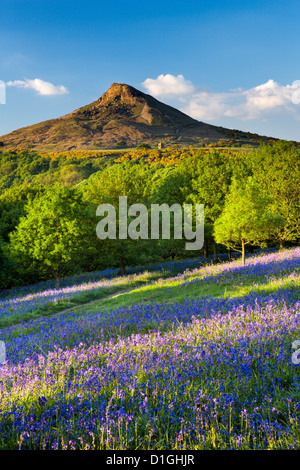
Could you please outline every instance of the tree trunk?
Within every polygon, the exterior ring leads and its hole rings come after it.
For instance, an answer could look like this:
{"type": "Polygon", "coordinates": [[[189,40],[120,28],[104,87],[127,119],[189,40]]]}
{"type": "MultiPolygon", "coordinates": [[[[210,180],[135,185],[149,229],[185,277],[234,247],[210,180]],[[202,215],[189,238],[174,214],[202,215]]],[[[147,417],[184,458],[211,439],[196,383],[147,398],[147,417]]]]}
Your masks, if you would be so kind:
{"type": "Polygon", "coordinates": [[[208,243],[207,238],[204,242],[204,257],[207,258],[208,258],[208,243]]]}
{"type": "Polygon", "coordinates": [[[125,259],[122,257],[121,258],[121,271],[122,275],[125,275],[126,273],[125,259]]]}
{"type": "Polygon", "coordinates": [[[59,288],[61,285],[60,278],[58,277],[56,277],[56,288],[59,288]]]}
{"type": "Polygon", "coordinates": [[[213,258],[214,262],[217,262],[218,258],[217,245],[215,241],[213,241],[213,258]]]}
{"type": "Polygon", "coordinates": [[[232,258],[231,253],[231,248],[229,248],[228,253],[228,259],[230,262],[232,258]]]}
{"type": "Polygon", "coordinates": [[[245,265],[245,244],[246,243],[242,242],[242,264],[245,265]]]}
{"type": "Polygon", "coordinates": [[[283,251],[284,249],[284,243],[285,245],[284,240],[280,240],[279,251],[283,251]]]}

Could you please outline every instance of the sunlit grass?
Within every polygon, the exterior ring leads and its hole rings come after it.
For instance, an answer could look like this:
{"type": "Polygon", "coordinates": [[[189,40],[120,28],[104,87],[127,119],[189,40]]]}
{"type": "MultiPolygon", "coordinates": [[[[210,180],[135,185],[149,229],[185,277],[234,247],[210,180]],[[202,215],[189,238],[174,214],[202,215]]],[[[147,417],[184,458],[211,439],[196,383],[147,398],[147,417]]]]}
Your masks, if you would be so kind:
{"type": "Polygon", "coordinates": [[[47,291],[45,297],[38,293],[25,296],[17,299],[0,302],[0,329],[5,327],[45,316],[50,316],[59,312],[91,302],[97,299],[101,299],[110,296],[114,294],[133,289],[137,286],[145,284],[163,276],[168,276],[168,271],[158,272],[150,272],[146,271],[141,274],[131,274],[127,276],[116,277],[106,282],[100,280],[101,287],[98,287],[98,283],[93,282],[84,284],[70,288],[71,293],[64,296],[64,291],[68,288],[57,289],[53,294],[51,290],[48,297],[55,300],[45,302],[44,298],[47,297],[47,291]],[[6,315],[1,315],[1,308],[6,311],[6,315]]]}
{"type": "Polygon", "coordinates": [[[120,293],[111,298],[95,303],[88,308],[90,312],[112,309],[143,303],[152,302],[177,302],[187,298],[204,297],[222,297],[226,298],[247,296],[252,292],[264,293],[267,294],[276,292],[279,289],[291,289],[300,292],[300,271],[298,268],[298,272],[294,272],[286,276],[282,275],[278,278],[271,277],[256,283],[251,279],[249,283],[243,277],[241,283],[235,283],[233,286],[226,278],[222,278],[214,284],[211,279],[206,283],[203,274],[198,277],[196,273],[182,275],[177,279],[161,279],[160,281],[137,288],[130,292],[120,293]],[[202,282],[198,284],[197,280],[202,282]]]}
{"type": "Polygon", "coordinates": [[[121,292],[109,299],[104,299],[89,306],[88,311],[94,312],[111,309],[117,309],[120,307],[125,307],[143,303],[154,302],[158,303],[163,302],[174,302],[197,296],[209,296],[214,297],[221,296],[226,288],[219,285],[215,286],[208,285],[199,287],[194,285],[182,285],[182,282],[178,281],[172,281],[159,284],[153,284],[134,289],[133,291],[123,293],[121,292]]]}

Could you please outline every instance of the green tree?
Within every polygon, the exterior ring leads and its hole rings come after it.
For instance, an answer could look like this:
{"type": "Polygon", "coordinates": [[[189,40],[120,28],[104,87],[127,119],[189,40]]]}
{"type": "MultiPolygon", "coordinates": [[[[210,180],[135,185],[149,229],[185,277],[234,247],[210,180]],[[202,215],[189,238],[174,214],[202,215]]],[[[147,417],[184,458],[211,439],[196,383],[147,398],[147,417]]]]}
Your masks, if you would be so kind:
{"type": "Polygon", "coordinates": [[[225,199],[225,204],[222,213],[214,224],[214,235],[217,242],[242,253],[242,263],[245,264],[245,248],[247,244],[265,246],[267,241],[271,239],[279,228],[284,226],[284,219],[280,216],[270,212],[270,199],[261,193],[259,186],[253,180],[251,176],[243,183],[235,179],[233,179],[229,192],[225,199]]]}
{"type": "Polygon", "coordinates": [[[141,143],[135,148],[138,149],[151,149],[151,146],[149,144],[145,143],[141,143]]]}
{"type": "Polygon", "coordinates": [[[205,154],[199,154],[197,161],[197,171],[195,176],[192,181],[192,191],[189,198],[194,204],[204,204],[205,222],[205,246],[207,247],[208,243],[212,243],[214,254],[214,261],[218,259],[216,238],[213,235],[213,225],[215,221],[220,215],[224,206],[225,198],[231,184],[232,172],[232,167],[231,162],[228,156],[215,150],[205,154]]]}
{"type": "Polygon", "coordinates": [[[282,249],[286,242],[299,242],[300,238],[300,155],[295,145],[284,141],[280,141],[271,146],[267,145],[262,146],[260,150],[249,156],[249,160],[252,164],[254,178],[258,183],[261,189],[271,200],[271,208],[272,212],[282,216],[286,221],[285,225],[279,228],[276,234],[276,239],[282,249]]]}
{"type": "Polygon", "coordinates": [[[127,146],[126,140],[124,139],[122,139],[116,143],[115,148],[118,149],[126,148],[127,146]]]}
{"type": "Polygon", "coordinates": [[[9,233],[13,231],[19,223],[20,218],[26,214],[25,207],[28,202],[43,194],[46,188],[38,185],[34,186],[27,185],[23,185],[9,188],[0,195],[0,238],[2,238],[4,242],[9,242],[9,233]]]}
{"type": "Polygon", "coordinates": [[[11,260],[7,256],[5,248],[6,248],[6,244],[4,244],[0,236],[0,289],[2,289],[10,287],[12,270],[13,268],[13,264],[11,260]]]}
{"type": "Polygon", "coordinates": [[[44,195],[34,200],[25,207],[26,215],[22,217],[15,231],[10,234],[10,252],[13,259],[23,266],[33,270],[37,270],[55,279],[59,287],[61,277],[71,272],[76,264],[80,265],[82,258],[94,248],[89,242],[94,226],[88,205],[82,201],[82,195],[73,188],[68,189],[59,185],[54,185],[46,191],[44,195]]]}
{"type": "MultiPolygon", "coordinates": [[[[118,225],[119,215],[119,196],[126,196],[128,207],[136,203],[142,203],[148,206],[150,199],[152,171],[150,167],[144,164],[130,163],[127,162],[122,164],[114,165],[109,166],[103,170],[91,176],[85,185],[81,188],[83,192],[85,200],[89,202],[93,208],[95,216],[97,207],[102,204],[111,204],[116,210],[116,220],[118,225]]],[[[141,264],[145,264],[149,261],[158,257],[155,254],[155,244],[150,240],[145,240],[141,239],[133,240],[129,238],[125,239],[119,239],[117,234],[116,239],[107,239],[99,241],[104,248],[102,252],[102,262],[109,266],[120,266],[122,274],[126,274],[126,266],[141,264]]],[[[128,217],[128,225],[133,219],[128,217]]],[[[100,220],[95,217],[96,222],[94,227],[100,220]]]]}
{"type": "Polygon", "coordinates": [[[108,166],[104,169],[93,174],[89,178],[81,187],[84,195],[84,199],[92,203],[97,205],[101,203],[110,203],[117,206],[120,194],[128,197],[128,204],[139,203],[149,204],[151,189],[152,170],[148,165],[141,163],[137,163],[123,162],[125,163],[113,164],[108,166]]]}

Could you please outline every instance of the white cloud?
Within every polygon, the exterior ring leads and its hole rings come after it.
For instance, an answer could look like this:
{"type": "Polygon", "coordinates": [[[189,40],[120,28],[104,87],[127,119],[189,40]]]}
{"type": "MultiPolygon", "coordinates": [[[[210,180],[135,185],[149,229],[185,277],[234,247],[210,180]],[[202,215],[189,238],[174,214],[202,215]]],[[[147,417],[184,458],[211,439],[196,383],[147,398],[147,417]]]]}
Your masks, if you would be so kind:
{"type": "Polygon", "coordinates": [[[262,118],[281,111],[289,111],[295,113],[298,109],[293,105],[297,104],[297,100],[296,96],[299,96],[300,87],[300,83],[295,82],[291,85],[281,85],[270,78],[267,82],[247,90],[239,89],[221,93],[205,92],[199,92],[192,95],[187,99],[181,99],[186,104],[183,110],[186,113],[197,119],[218,119],[224,117],[232,117],[247,120],[262,118]]]}
{"type": "Polygon", "coordinates": [[[35,90],[38,95],[52,95],[65,94],[69,92],[66,87],[62,85],[56,86],[49,82],[37,78],[35,79],[30,79],[10,81],[5,84],[8,86],[13,86],[21,88],[30,89],[35,90]]]}
{"type": "Polygon", "coordinates": [[[168,95],[172,98],[176,98],[182,111],[196,119],[203,120],[215,120],[226,117],[244,120],[262,119],[279,112],[288,111],[299,118],[298,108],[294,104],[300,104],[300,80],[296,80],[290,85],[282,85],[271,79],[264,83],[249,89],[244,89],[240,88],[223,92],[204,91],[196,88],[190,81],[184,79],[183,75],[174,76],[170,74],[160,75],[155,79],[147,79],[141,84],[147,89],[149,93],[155,96],[164,96],[168,95]]]}
{"type": "Polygon", "coordinates": [[[206,92],[202,91],[192,96],[187,99],[180,99],[181,102],[186,103],[182,111],[191,116],[197,119],[204,120],[212,120],[226,115],[227,107],[226,100],[227,102],[228,98],[225,93],[220,93],[206,92]]]}
{"type": "Polygon", "coordinates": [[[170,74],[165,75],[161,74],[155,79],[147,78],[142,84],[152,96],[163,96],[168,95],[179,96],[192,93],[195,89],[191,82],[184,79],[183,75],[174,76],[170,74]]]}

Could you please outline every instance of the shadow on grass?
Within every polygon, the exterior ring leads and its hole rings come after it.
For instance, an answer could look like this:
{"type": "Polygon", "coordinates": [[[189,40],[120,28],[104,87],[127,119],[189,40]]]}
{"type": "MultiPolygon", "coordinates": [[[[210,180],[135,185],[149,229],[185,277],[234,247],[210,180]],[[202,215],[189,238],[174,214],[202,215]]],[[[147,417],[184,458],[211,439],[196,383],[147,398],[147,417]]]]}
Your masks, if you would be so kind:
{"type": "Polygon", "coordinates": [[[255,293],[266,295],[274,293],[280,288],[282,289],[298,291],[300,296],[300,256],[290,260],[284,260],[276,263],[276,270],[274,270],[274,259],[261,265],[248,265],[244,266],[235,264],[219,273],[200,278],[185,279],[183,275],[174,280],[169,283],[163,281],[159,284],[155,283],[141,287],[132,291],[120,294],[114,297],[92,305],[89,310],[91,312],[100,310],[115,309],[122,307],[151,302],[177,302],[188,298],[203,297],[241,297],[246,296],[253,292],[255,293]]]}
{"type": "Polygon", "coordinates": [[[195,271],[181,273],[170,279],[170,271],[146,273],[141,279],[130,280],[122,286],[115,285],[80,294],[70,298],[59,300],[55,303],[51,302],[34,310],[1,318],[0,323],[0,329],[11,325],[45,316],[50,316],[69,309],[74,309],[91,302],[100,301],[89,306],[89,312],[100,311],[149,302],[174,302],[195,297],[224,297],[243,296],[253,292],[269,293],[274,292],[281,287],[293,289],[299,289],[299,279],[294,280],[286,278],[294,273],[299,276],[300,270],[300,249],[298,255],[297,251],[292,258],[280,260],[281,253],[273,253],[268,256],[250,258],[245,266],[236,261],[223,263],[216,265],[208,265],[195,271]],[[105,298],[114,294],[113,298],[105,299],[105,298]]]}

